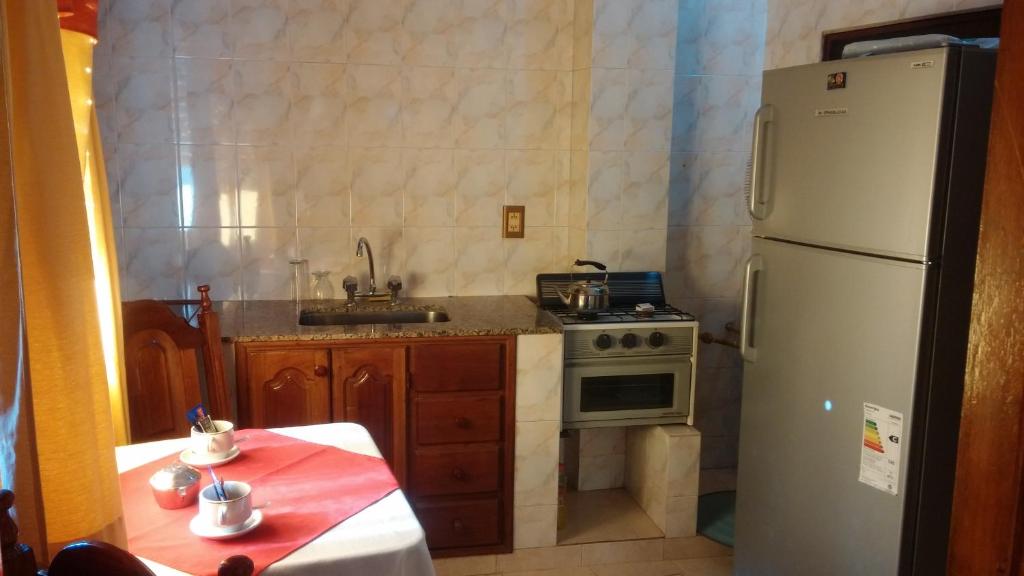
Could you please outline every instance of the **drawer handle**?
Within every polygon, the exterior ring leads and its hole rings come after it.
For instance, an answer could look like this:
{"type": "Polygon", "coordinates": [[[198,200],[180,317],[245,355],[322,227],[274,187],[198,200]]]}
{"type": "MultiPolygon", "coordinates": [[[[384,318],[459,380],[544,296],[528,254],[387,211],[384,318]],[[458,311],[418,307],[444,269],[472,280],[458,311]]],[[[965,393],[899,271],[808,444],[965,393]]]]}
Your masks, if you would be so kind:
{"type": "Polygon", "coordinates": [[[468,477],[465,471],[458,467],[454,467],[451,472],[452,477],[457,480],[464,480],[468,477]]]}
{"type": "Polygon", "coordinates": [[[470,422],[467,418],[459,416],[455,418],[455,423],[456,427],[463,429],[468,429],[470,426],[470,422]]]}
{"type": "Polygon", "coordinates": [[[465,528],[463,523],[459,519],[455,519],[452,523],[452,528],[454,532],[459,533],[463,533],[465,528]]]}

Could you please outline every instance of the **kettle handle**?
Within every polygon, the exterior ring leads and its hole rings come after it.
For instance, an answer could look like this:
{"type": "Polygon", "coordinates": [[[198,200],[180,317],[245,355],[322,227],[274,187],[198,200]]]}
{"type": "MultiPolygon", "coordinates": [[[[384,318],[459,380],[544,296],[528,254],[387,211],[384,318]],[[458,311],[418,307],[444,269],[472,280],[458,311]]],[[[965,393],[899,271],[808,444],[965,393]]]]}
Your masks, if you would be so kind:
{"type": "Polygon", "coordinates": [[[590,260],[583,260],[577,259],[574,263],[575,266],[583,266],[587,265],[592,266],[596,268],[601,271],[607,271],[607,267],[603,264],[599,262],[590,260]]]}

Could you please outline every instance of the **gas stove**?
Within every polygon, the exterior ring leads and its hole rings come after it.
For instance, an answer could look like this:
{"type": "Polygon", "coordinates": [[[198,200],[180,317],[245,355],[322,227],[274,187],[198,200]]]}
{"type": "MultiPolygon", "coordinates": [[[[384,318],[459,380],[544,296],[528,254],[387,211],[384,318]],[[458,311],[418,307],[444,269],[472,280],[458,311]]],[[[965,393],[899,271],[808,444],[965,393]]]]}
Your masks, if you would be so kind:
{"type": "Polygon", "coordinates": [[[600,281],[604,279],[604,273],[562,274],[542,274],[537,276],[537,296],[539,306],[553,314],[564,326],[563,424],[566,428],[655,424],[692,423],[697,323],[695,317],[666,303],[661,274],[657,272],[609,273],[610,308],[595,314],[578,314],[568,310],[559,297],[574,281],[590,279],[600,281]]]}

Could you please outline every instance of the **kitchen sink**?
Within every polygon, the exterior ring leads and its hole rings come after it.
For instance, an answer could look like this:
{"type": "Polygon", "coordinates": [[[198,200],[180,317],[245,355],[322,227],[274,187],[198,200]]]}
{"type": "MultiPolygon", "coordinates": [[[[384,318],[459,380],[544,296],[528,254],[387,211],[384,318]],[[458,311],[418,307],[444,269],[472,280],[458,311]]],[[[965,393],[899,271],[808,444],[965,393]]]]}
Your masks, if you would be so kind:
{"type": "Polygon", "coordinates": [[[316,326],[337,325],[386,324],[401,324],[446,322],[451,319],[445,310],[362,310],[340,311],[307,311],[300,312],[299,325],[316,326]]]}

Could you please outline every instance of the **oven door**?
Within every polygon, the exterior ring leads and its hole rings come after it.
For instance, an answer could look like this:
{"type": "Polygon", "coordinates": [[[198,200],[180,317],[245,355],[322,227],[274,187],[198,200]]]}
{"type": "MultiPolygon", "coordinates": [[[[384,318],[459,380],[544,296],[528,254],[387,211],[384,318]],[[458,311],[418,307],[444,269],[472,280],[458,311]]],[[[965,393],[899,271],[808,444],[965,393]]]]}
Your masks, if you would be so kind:
{"type": "Polygon", "coordinates": [[[564,374],[563,419],[566,428],[575,428],[605,425],[624,425],[648,423],[680,423],[685,421],[690,409],[691,377],[692,368],[689,356],[645,357],[571,359],[567,361],[564,374]]]}

